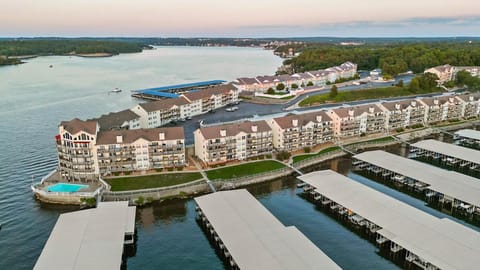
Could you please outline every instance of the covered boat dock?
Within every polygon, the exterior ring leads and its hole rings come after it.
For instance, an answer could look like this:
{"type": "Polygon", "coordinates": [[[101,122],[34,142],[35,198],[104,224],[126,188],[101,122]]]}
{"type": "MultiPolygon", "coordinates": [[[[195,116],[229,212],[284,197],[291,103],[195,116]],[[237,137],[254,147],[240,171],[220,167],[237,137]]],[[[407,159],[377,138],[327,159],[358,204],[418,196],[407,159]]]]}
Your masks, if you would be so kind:
{"type": "Polygon", "coordinates": [[[195,90],[199,90],[222,84],[227,81],[221,80],[211,80],[209,81],[205,81],[190,83],[174,85],[158,87],[143,89],[136,90],[132,90],[132,97],[135,97],[150,100],[158,100],[168,98],[175,98],[179,97],[179,94],[182,93],[195,90]]]}
{"type": "Polygon", "coordinates": [[[379,150],[366,152],[353,156],[357,169],[366,170],[394,182],[411,188],[418,192],[423,192],[428,200],[435,198],[443,205],[451,205],[451,211],[454,208],[469,214],[480,214],[480,181],[473,177],[439,168],[434,166],[379,150]]]}
{"type": "Polygon", "coordinates": [[[134,239],[135,221],[135,213],[136,207],[132,206],[128,206],[128,202],[125,201],[121,202],[102,202],[98,204],[97,208],[77,211],[60,215],[45,245],[43,250],[34,267],[35,270],[71,270],[87,270],[120,269],[122,264],[124,253],[124,245],[133,243],[134,239]]]}
{"type": "Polygon", "coordinates": [[[471,129],[465,129],[457,131],[454,134],[454,138],[455,144],[461,145],[472,148],[480,150],[480,131],[471,129]]]}
{"type": "Polygon", "coordinates": [[[480,233],[462,225],[445,218],[440,219],[348,178],[331,170],[308,173],[297,178],[313,188],[315,202],[329,202],[323,207],[348,218],[349,222],[354,223],[375,235],[375,242],[382,250],[386,250],[393,256],[402,257],[406,268],[413,269],[408,266],[416,266],[420,269],[476,269],[480,263],[480,233]]]}
{"type": "Polygon", "coordinates": [[[222,191],[195,198],[199,222],[211,241],[223,256],[223,258],[232,269],[341,269],[327,256],[298,230],[294,227],[286,227],[279,221],[266,209],[248,191],[242,190],[222,191]]]}

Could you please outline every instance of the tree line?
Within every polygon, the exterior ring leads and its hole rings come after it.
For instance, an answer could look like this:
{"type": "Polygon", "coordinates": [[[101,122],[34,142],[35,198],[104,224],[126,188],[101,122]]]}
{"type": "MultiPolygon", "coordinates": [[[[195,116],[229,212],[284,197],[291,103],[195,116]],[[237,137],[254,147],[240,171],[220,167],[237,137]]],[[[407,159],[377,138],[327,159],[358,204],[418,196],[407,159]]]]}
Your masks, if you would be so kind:
{"type": "Polygon", "coordinates": [[[25,40],[0,40],[0,55],[7,56],[34,55],[60,55],[72,53],[82,54],[99,53],[104,53],[115,54],[124,53],[139,52],[143,49],[145,45],[141,43],[104,40],[93,40],[71,39],[47,39],[43,40],[37,39],[29,39],[25,40]]]}
{"type": "Polygon", "coordinates": [[[355,62],[360,70],[371,70],[377,68],[381,68],[384,75],[388,75],[393,76],[410,70],[416,73],[421,73],[427,68],[444,64],[460,66],[480,66],[480,42],[467,43],[449,42],[433,42],[431,43],[386,44],[370,44],[359,46],[343,46],[327,44],[310,44],[304,48],[299,56],[284,61],[284,65],[290,65],[292,72],[300,72],[327,68],[348,61],[355,62]]]}

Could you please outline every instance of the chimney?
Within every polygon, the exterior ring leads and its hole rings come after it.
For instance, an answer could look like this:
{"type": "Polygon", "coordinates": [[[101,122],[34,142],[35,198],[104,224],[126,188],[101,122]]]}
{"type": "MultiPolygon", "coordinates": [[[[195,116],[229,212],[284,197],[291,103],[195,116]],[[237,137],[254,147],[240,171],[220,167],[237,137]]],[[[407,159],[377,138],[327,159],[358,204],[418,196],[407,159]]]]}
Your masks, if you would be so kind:
{"type": "Polygon", "coordinates": [[[295,127],[299,126],[298,125],[298,119],[292,119],[292,125],[295,127]]]}
{"type": "Polygon", "coordinates": [[[414,99],[411,103],[412,107],[415,107],[416,106],[416,102],[414,99]]]}
{"type": "Polygon", "coordinates": [[[116,142],[120,144],[123,143],[123,136],[121,135],[117,135],[116,138],[116,142]]]}
{"type": "Polygon", "coordinates": [[[257,132],[258,128],[257,125],[252,125],[251,128],[252,132],[257,132]]]}
{"type": "Polygon", "coordinates": [[[474,97],[473,96],[469,96],[468,100],[471,102],[473,102],[474,101],[474,97]]]}
{"type": "Polygon", "coordinates": [[[348,115],[352,117],[354,116],[354,110],[353,109],[349,109],[348,111],[348,115]]]}
{"type": "Polygon", "coordinates": [[[322,122],[322,116],[321,115],[317,115],[316,117],[316,121],[318,122],[322,122]]]}
{"type": "Polygon", "coordinates": [[[159,135],[159,140],[165,140],[165,133],[164,132],[160,132],[159,135]]]}
{"type": "Polygon", "coordinates": [[[373,107],[369,107],[369,113],[374,113],[374,107],[372,106],[373,107]]]}
{"type": "Polygon", "coordinates": [[[450,103],[454,103],[454,98],[452,97],[450,97],[449,100],[450,103]]]}
{"type": "Polygon", "coordinates": [[[439,104],[439,100],[437,99],[434,100],[434,105],[438,105],[439,104]]]}
{"type": "Polygon", "coordinates": [[[221,129],[220,131],[220,135],[221,137],[225,137],[226,135],[226,129],[221,129]]]}
{"type": "Polygon", "coordinates": [[[395,109],[398,110],[400,110],[400,104],[398,103],[395,104],[395,109]]]}

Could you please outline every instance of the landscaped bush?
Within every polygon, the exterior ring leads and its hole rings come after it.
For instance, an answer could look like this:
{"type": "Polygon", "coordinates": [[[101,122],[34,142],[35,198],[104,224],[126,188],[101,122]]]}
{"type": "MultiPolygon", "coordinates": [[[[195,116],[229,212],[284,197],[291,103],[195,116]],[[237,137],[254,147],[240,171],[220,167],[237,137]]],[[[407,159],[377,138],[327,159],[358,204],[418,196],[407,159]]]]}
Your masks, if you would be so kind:
{"type": "Polygon", "coordinates": [[[397,132],[402,132],[406,130],[403,128],[398,128],[394,130],[397,132]]]}
{"type": "Polygon", "coordinates": [[[285,151],[281,151],[277,153],[276,158],[277,160],[281,160],[281,161],[289,159],[291,155],[289,152],[285,151]]]}
{"type": "Polygon", "coordinates": [[[267,154],[266,157],[267,159],[271,159],[272,158],[272,154],[267,154]]]}
{"type": "Polygon", "coordinates": [[[305,154],[306,153],[310,153],[311,152],[311,148],[309,147],[305,147],[303,149],[305,154]]]}
{"type": "Polygon", "coordinates": [[[177,171],[183,171],[184,167],[182,166],[178,167],[177,166],[177,171]]]}
{"type": "Polygon", "coordinates": [[[141,196],[139,196],[135,202],[135,204],[140,206],[144,205],[145,201],[145,199],[141,196]]]}
{"type": "Polygon", "coordinates": [[[418,123],[418,124],[411,125],[410,128],[415,129],[419,128],[423,128],[424,127],[423,124],[418,123]]]}
{"type": "Polygon", "coordinates": [[[133,172],[129,171],[126,171],[125,170],[124,175],[129,175],[133,172]]]}
{"type": "Polygon", "coordinates": [[[174,168],[173,167],[169,167],[167,170],[170,172],[174,170],[174,168]]]}
{"type": "Polygon", "coordinates": [[[154,170],[157,172],[162,172],[163,170],[163,168],[158,168],[154,170]]]}

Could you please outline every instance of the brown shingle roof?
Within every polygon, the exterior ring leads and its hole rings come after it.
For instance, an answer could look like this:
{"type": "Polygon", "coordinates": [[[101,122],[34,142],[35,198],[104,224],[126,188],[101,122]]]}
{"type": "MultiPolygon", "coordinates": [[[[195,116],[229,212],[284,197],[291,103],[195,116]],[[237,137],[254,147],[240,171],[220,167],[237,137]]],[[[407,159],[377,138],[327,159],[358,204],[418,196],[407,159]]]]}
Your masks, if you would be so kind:
{"type": "Polygon", "coordinates": [[[398,104],[400,105],[400,110],[403,110],[409,107],[409,106],[414,107],[418,107],[422,105],[424,105],[415,100],[401,100],[403,101],[385,102],[380,104],[385,107],[387,110],[391,111],[395,111],[397,110],[395,106],[398,104]],[[416,105],[414,106],[412,105],[412,101],[416,101],[416,105]]]}
{"type": "Polygon", "coordinates": [[[307,113],[295,115],[289,115],[282,117],[274,118],[274,120],[282,129],[293,128],[293,120],[298,120],[298,126],[303,126],[309,123],[309,122],[318,123],[317,118],[317,116],[321,116],[321,121],[323,122],[328,121],[332,121],[331,117],[324,111],[321,111],[317,112],[307,113]]]}
{"type": "Polygon", "coordinates": [[[228,93],[230,91],[236,91],[236,87],[232,86],[234,85],[230,83],[228,84],[223,85],[219,85],[209,88],[200,90],[193,92],[188,92],[183,94],[184,97],[191,101],[208,98],[212,96],[212,95],[216,95],[228,93]]]}
{"type": "Polygon", "coordinates": [[[383,112],[379,106],[375,104],[371,104],[369,105],[365,105],[349,107],[345,107],[334,109],[333,110],[338,116],[342,118],[349,117],[349,111],[351,110],[355,111],[353,116],[358,116],[366,112],[366,113],[370,113],[370,108],[374,108],[373,113],[376,113],[383,112]]]}
{"type": "Polygon", "coordinates": [[[96,134],[97,125],[97,121],[84,121],[77,118],[75,118],[69,121],[62,121],[59,126],[63,126],[63,128],[71,134],[75,134],[81,131],[94,135],[96,134]]]}
{"type": "Polygon", "coordinates": [[[125,122],[140,118],[140,116],[130,110],[127,109],[122,111],[109,113],[110,114],[100,116],[99,118],[88,120],[86,121],[97,121],[99,125],[101,130],[103,130],[120,129],[125,122]]]}
{"type": "Polygon", "coordinates": [[[221,138],[220,131],[222,130],[226,130],[226,136],[235,136],[241,132],[250,133],[254,133],[252,130],[252,126],[257,126],[257,132],[262,132],[271,131],[270,126],[265,122],[267,121],[256,121],[255,122],[247,121],[240,123],[220,125],[217,126],[205,127],[199,129],[205,139],[210,139],[221,138]]]}
{"type": "Polygon", "coordinates": [[[171,127],[167,128],[141,129],[128,130],[124,130],[104,131],[98,133],[96,145],[115,144],[117,143],[117,136],[122,136],[123,142],[121,142],[125,144],[132,143],[141,138],[150,141],[160,141],[159,133],[164,133],[165,137],[165,140],[177,140],[184,139],[184,131],[183,127],[171,127]]]}
{"type": "Polygon", "coordinates": [[[466,102],[470,101],[471,96],[472,97],[474,102],[479,100],[479,95],[471,94],[464,94],[462,95],[455,96],[459,99],[466,102]]]}
{"type": "Polygon", "coordinates": [[[156,101],[143,103],[139,104],[145,111],[150,112],[161,110],[166,110],[170,109],[174,106],[179,106],[189,104],[189,101],[187,100],[183,97],[177,97],[179,98],[164,99],[156,101]]]}

